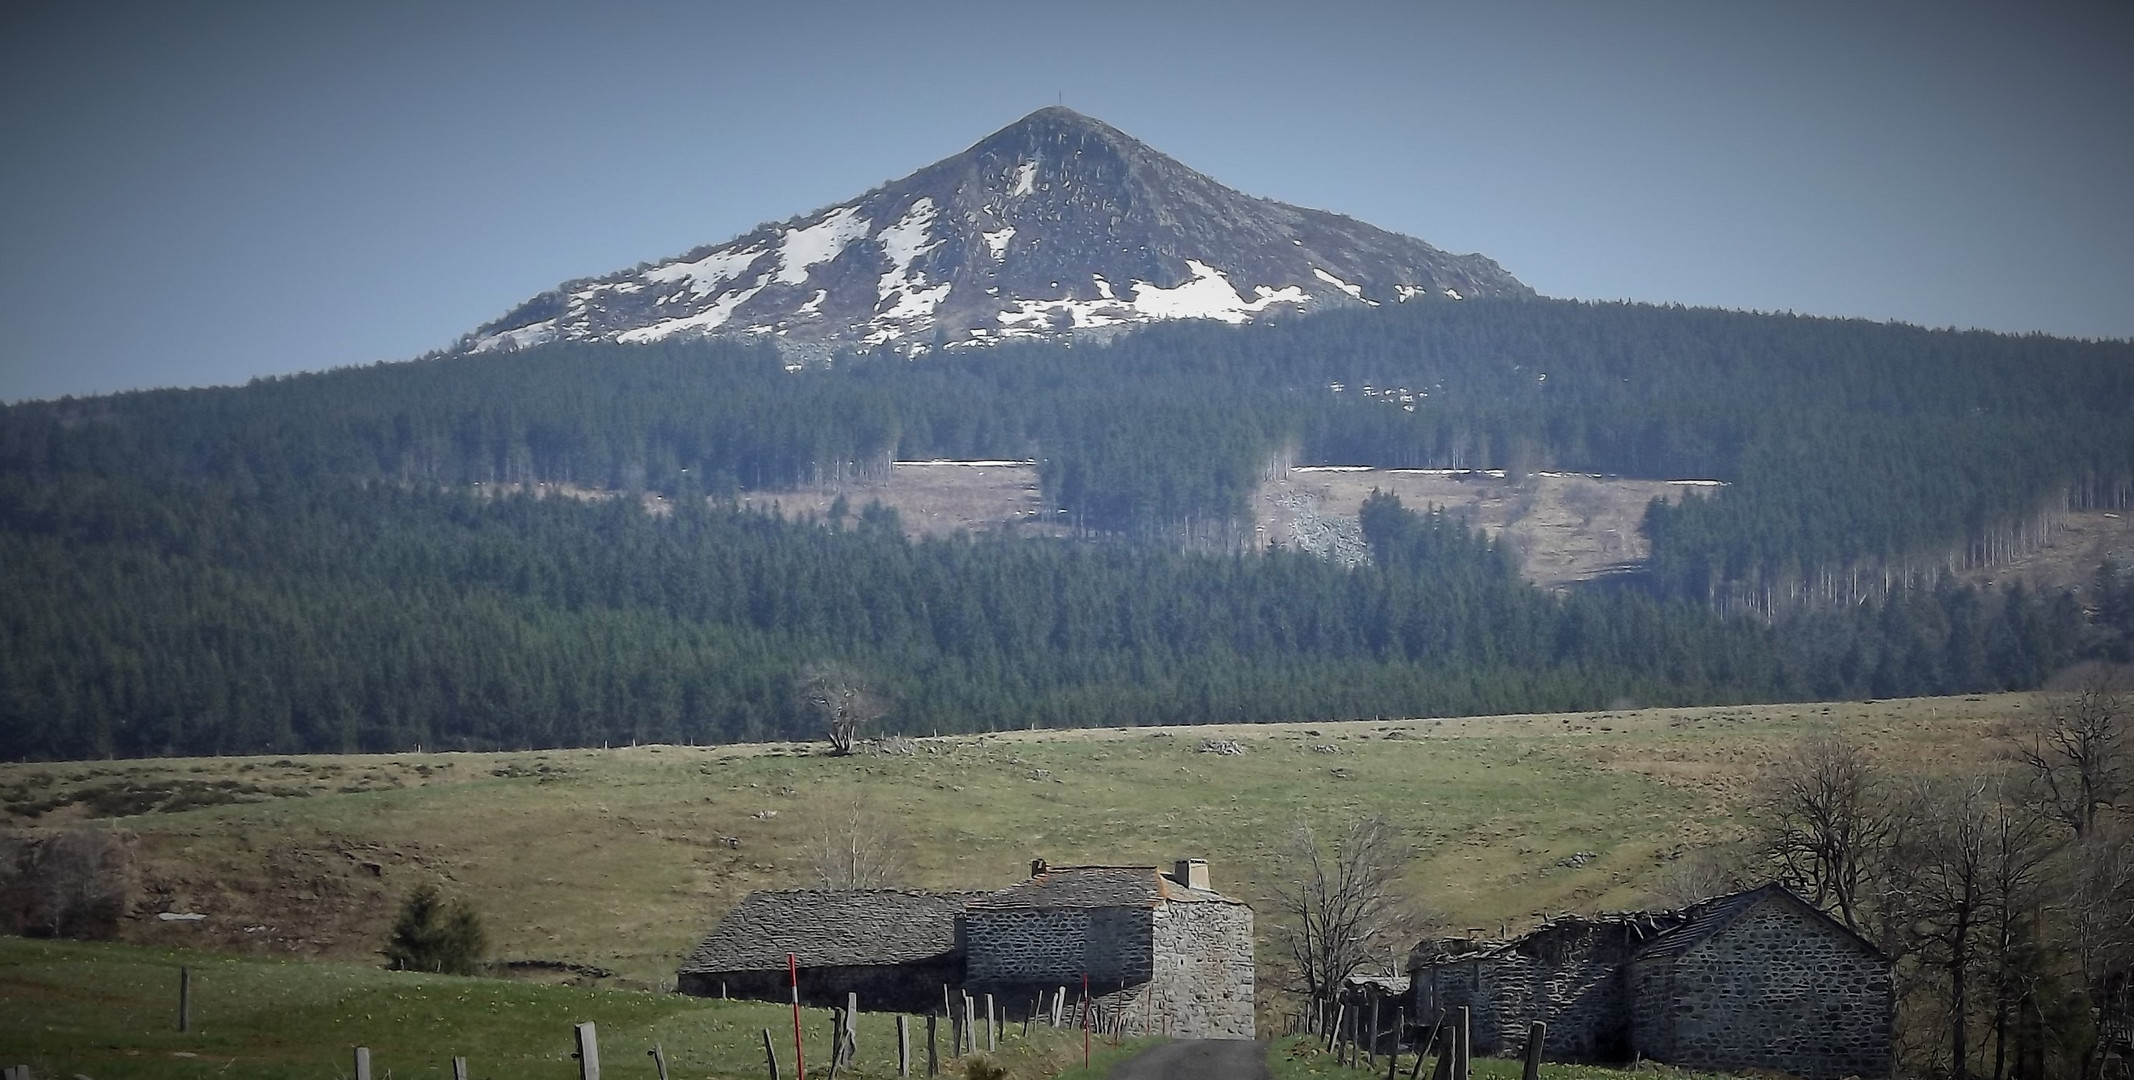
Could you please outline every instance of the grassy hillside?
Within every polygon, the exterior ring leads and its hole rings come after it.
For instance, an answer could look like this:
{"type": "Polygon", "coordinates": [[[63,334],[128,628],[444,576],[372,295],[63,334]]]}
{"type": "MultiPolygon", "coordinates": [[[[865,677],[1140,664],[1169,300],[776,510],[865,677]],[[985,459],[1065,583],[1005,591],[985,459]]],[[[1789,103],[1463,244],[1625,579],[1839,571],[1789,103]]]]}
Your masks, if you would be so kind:
{"type": "MultiPolygon", "coordinates": [[[[85,822],[131,835],[143,889],[122,935],[140,943],[375,963],[397,900],[425,880],[471,899],[486,918],[499,958],[563,977],[601,968],[604,985],[664,990],[685,952],[746,890],[807,884],[806,839],[857,799],[896,820],[909,840],[915,886],[1001,887],[1021,878],[1031,858],[1067,863],[1166,863],[1186,855],[1210,858],[1216,888],[1259,904],[1277,872],[1276,846],[1296,819],[1332,826],[1361,814],[1386,814],[1421,851],[1405,887],[1451,928],[1524,924],[1541,912],[1638,906],[1688,851],[1740,837],[1746,797],[1762,764],[1809,732],[1843,730],[1908,768],[1967,768],[1994,754],[1996,725],[2040,704],[2028,695],[1879,702],[1633,711],[1576,715],[1029,733],[913,740],[911,753],[829,757],[817,746],[644,747],[515,753],[160,760],[0,766],[0,801],[13,824],[46,827],[85,822]],[[1236,740],[1242,754],[1202,753],[1204,740],[1236,740]],[[198,922],[157,921],[161,911],[203,913],[198,922]]],[[[1261,916],[1263,974],[1274,960],[1261,916]]]]}

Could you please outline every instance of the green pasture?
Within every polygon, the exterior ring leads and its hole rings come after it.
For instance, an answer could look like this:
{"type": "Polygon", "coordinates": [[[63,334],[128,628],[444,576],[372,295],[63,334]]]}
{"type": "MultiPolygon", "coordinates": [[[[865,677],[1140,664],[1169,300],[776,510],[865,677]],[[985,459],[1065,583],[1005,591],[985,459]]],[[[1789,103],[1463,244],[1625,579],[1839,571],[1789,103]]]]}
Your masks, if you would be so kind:
{"type": "Polygon", "coordinates": [[[1022,878],[1030,862],[1166,865],[1179,857],[1210,858],[1215,887],[1259,909],[1263,1004],[1279,976],[1267,904],[1284,838],[1300,820],[1330,835],[1359,815],[1384,814],[1418,852],[1403,888],[1440,929],[1518,927],[1547,912],[1637,907],[1683,854],[1740,838],[1757,776],[1805,733],[1843,730],[1905,768],[1959,768],[1992,756],[1994,726],[2036,702],[2015,696],[1894,702],[1724,707],[1552,716],[1021,733],[912,739],[907,752],[829,756],[821,746],[679,747],[0,765],[0,809],[15,826],[111,828],[133,837],[140,897],[120,936],[144,945],[375,964],[398,901],[425,880],[470,900],[485,919],[498,961],[522,961],[521,971],[595,970],[600,985],[664,991],[693,944],[749,889],[809,885],[808,841],[856,802],[896,826],[915,887],[999,888],[1022,878]],[[202,913],[199,921],[159,922],[156,911],[202,913]],[[1235,742],[1241,753],[1207,752],[1208,740],[1235,742]]]}
{"type": "MultiPolygon", "coordinates": [[[[0,1065],[28,1065],[35,1077],[150,1078],[327,1078],[351,1075],[354,1046],[369,1047],[375,1078],[451,1077],[450,1058],[466,1057],[472,1077],[576,1080],[574,1024],[596,1024],[604,1080],[651,1080],[658,1075],[649,1050],[661,1046],[673,1078],[765,1077],[762,1030],[770,1029],[783,1076],[792,1077],[793,1034],[790,1007],[631,991],[593,990],[493,979],[424,975],[342,964],[248,959],[142,946],[0,939],[0,1065]],[[191,1031],[177,1031],[180,967],[192,968],[191,1031]]],[[[1027,1075],[1046,1075],[1081,1058],[1080,1033],[1036,1028],[1026,1040],[1013,1025],[997,1057],[1027,1075]]],[[[861,1014],[855,1067],[838,1074],[860,1080],[897,1076],[895,1016],[861,1014]]],[[[811,1076],[826,1075],[833,1020],[827,1010],[805,1009],[801,1028],[811,1076]]],[[[924,1024],[913,1018],[914,1070],[924,1074],[924,1024]]],[[[946,1024],[941,1027],[942,1053],[948,1055],[946,1024]]]]}

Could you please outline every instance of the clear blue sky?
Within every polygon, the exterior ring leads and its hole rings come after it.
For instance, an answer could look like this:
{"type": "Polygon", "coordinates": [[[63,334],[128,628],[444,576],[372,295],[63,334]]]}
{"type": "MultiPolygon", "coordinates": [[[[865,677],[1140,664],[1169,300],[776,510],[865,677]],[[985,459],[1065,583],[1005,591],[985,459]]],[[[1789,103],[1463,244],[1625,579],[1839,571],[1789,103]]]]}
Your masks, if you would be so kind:
{"type": "Polygon", "coordinates": [[[1482,251],[1547,295],[1778,310],[2096,337],[2134,337],[2134,4],[1595,2],[1185,2],[553,3],[116,3],[16,0],[0,24],[0,400],[190,384],[420,355],[563,279],[613,271],[833,203],[956,151],[1032,109],[1062,100],[1243,191],[1348,214],[1458,252],[1482,251]]]}

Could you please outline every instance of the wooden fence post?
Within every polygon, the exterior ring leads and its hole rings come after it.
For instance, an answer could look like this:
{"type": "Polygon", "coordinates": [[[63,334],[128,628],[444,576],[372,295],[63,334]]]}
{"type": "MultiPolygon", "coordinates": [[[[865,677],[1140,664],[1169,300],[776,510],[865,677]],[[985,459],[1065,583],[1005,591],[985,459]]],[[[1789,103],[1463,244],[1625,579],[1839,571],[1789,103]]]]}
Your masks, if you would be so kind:
{"type": "Polygon", "coordinates": [[[988,1052],[997,1050],[997,1022],[994,996],[989,993],[984,995],[987,1030],[987,1048],[988,1052]]]}
{"type": "Polygon", "coordinates": [[[1546,1034],[1546,1022],[1536,1021],[1530,1025],[1524,1057],[1523,1080],[1539,1080],[1540,1069],[1546,1034]]]}
{"type": "Polygon", "coordinates": [[[1444,1025],[1445,1014],[1441,1008],[1434,1020],[1425,1039],[1418,1045],[1416,1060],[1411,1070],[1409,1080],[1418,1080],[1423,1061],[1437,1047],[1444,1025]]]}
{"type": "Polygon", "coordinates": [[[898,1075],[901,1080],[910,1076],[910,1032],[908,1015],[900,1013],[897,1017],[898,1065],[898,1075]]]}
{"type": "Polygon", "coordinates": [[[1458,1037],[1456,1047],[1455,1074],[1453,1080],[1471,1080],[1472,1074],[1471,1054],[1472,1050],[1472,1020],[1470,1006],[1461,1006],[1458,1010],[1458,1037]]]}
{"type": "Polygon", "coordinates": [[[186,1033],[190,1031],[191,975],[189,966],[181,966],[179,985],[178,1028],[179,1033],[186,1033]]]}
{"type": "Polygon", "coordinates": [[[359,1046],[354,1048],[353,1054],[354,1080],[371,1080],[371,1069],[370,1052],[368,1047],[359,1046]]]}
{"type": "Polygon", "coordinates": [[[839,1053],[845,1066],[850,1067],[855,1063],[857,1052],[857,1016],[859,1011],[856,992],[848,992],[846,1008],[843,1012],[839,1038],[839,1053]]]}
{"type": "Polygon", "coordinates": [[[467,1059],[463,1056],[454,1056],[451,1060],[451,1071],[453,1080],[469,1080],[467,1059]]]}
{"type": "Polygon", "coordinates": [[[1405,1006],[1397,1007],[1392,1041],[1388,1054],[1388,1065],[1387,1080],[1396,1080],[1398,1058],[1400,1054],[1402,1037],[1405,1033],[1405,1006]]]}
{"type": "MultiPolygon", "coordinates": [[[[659,1080],[669,1080],[669,1072],[662,1045],[655,1042],[655,1046],[647,1052],[653,1059],[656,1067],[659,1080]]],[[[463,1077],[456,1080],[464,1080],[463,1077]]]]}
{"type": "Polygon", "coordinates": [[[578,1058],[580,1080],[600,1080],[600,1068],[596,1028],[594,1022],[580,1022],[573,1027],[578,1049],[574,1056],[578,1058]]]}
{"type": "Polygon", "coordinates": [[[1375,1065],[1375,1058],[1380,1037],[1380,1001],[1374,992],[1371,997],[1368,1030],[1368,1039],[1363,1046],[1363,1058],[1365,1062],[1375,1065]]]}
{"type": "Polygon", "coordinates": [[[843,1031],[844,1020],[842,1008],[833,1007],[830,1022],[831,1027],[830,1038],[830,1061],[827,1075],[830,1080],[834,1080],[843,1062],[843,1052],[844,1048],[843,1031]]]}
{"type": "Polygon", "coordinates": [[[960,1052],[967,1054],[977,1052],[977,1042],[975,1029],[975,1003],[967,992],[963,997],[963,1008],[962,1017],[964,1034],[963,1045],[960,1052]]]}
{"type": "Polygon", "coordinates": [[[779,1071],[770,1029],[766,1027],[762,1031],[763,1044],[769,1076],[769,1080],[780,1080],[779,1071]]]}
{"type": "Polygon", "coordinates": [[[939,1075],[939,1060],[937,1033],[937,1018],[929,1013],[926,1018],[927,1060],[927,1075],[931,1077],[939,1075]]]}
{"type": "Polygon", "coordinates": [[[1338,1047],[1341,1027],[1344,1017],[1345,1007],[1336,1002],[1332,1023],[1327,1025],[1322,1038],[1326,1052],[1332,1052],[1338,1047]]]}

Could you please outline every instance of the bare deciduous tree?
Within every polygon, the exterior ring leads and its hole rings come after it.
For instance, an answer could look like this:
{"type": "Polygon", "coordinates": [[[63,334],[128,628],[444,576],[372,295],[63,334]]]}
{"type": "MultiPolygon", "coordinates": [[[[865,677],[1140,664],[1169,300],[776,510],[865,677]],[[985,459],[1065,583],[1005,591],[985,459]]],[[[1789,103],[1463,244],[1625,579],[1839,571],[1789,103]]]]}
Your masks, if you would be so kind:
{"type": "Polygon", "coordinates": [[[1901,898],[1911,943],[1921,962],[1941,973],[1948,1073],[1957,1080],[1970,1077],[1969,1017],[1974,1006],[1972,980],[1979,958],[1980,934],[1986,922],[1992,872],[1988,863],[1993,844],[1989,783],[1981,780],[1957,783],[1927,782],[1919,786],[1909,812],[1913,824],[1901,849],[1895,853],[1896,896],[1901,898]]]}
{"type": "Polygon", "coordinates": [[[841,811],[826,815],[818,832],[811,838],[809,854],[810,869],[819,886],[826,889],[867,889],[890,888],[902,885],[907,871],[909,843],[890,817],[864,800],[856,799],[841,811]]]}
{"type": "Polygon", "coordinates": [[[1894,837],[1894,824],[1882,780],[1859,746],[1836,735],[1806,739],[1767,776],[1762,796],[1763,852],[1780,880],[1827,910],[1832,908],[1848,928],[1862,933],[1864,923],[1863,904],[1869,900],[1875,872],[1894,837]]]}
{"type": "Polygon", "coordinates": [[[2081,1080],[2094,1080],[2102,1071],[2103,1034],[2115,1033],[2122,1044],[2134,1036],[2134,823],[2109,818],[2073,845],[2072,884],[2064,903],[2071,952],[2097,1021],[2077,1052],[2081,1080]]]}
{"type": "Polygon", "coordinates": [[[20,855],[22,883],[27,886],[27,930],[62,937],[103,938],[112,936],[132,899],[134,867],[126,839],[101,828],[71,828],[31,838],[26,852],[20,855]]]}
{"type": "Polygon", "coordinates": [[[1309,824],[1298,823],[1280,852],[1282,881],[1273,891],[1272,902],[1282,921],[1276,933],[1294,964],[1299,987],[1311,1001],[1315,1015],[1324,1011],[1339,991],[1342,982],[1374,955],[1390,955],[1407,948],[1419,922],[1396,888],[1397,880],[1413,860],[1414,853],[1387,820],[1374,816],[1353,821],[1329,852],[1309,824]]]}
{"type": "Polygon", "coordinates": [[[2040,808],[2068,826],[2078,838],[2095,831],[2102,810],[2126,807],[2134,788],[2134,739],[2128,734],[2134,719],[2128,712],[2134,703],[2114,679],[2099,677],[2070,693],[2055,697],[2045,715],[2009,731],[2013,757],[2027,772],[2040,808]]]}
{"type": "Polygon", "coordinates": [[[1677,859],[1657,876],[1645,895],[1647,906],[1657,908],[1685,908],[1707,899],[1741,889],[1748,883],[1734,861],[1709,850],[1697,850],[1677,859]]]}
{"type": "Polygon", "coordinates": [[[843,662],[831,660],[812,663],[803,668],[797,678],[797,691],[802,702],[822,716],[833,752],[841,755],[850,753],[859,729],[887,714],[887,707],[858,670],[843,662]]]}

